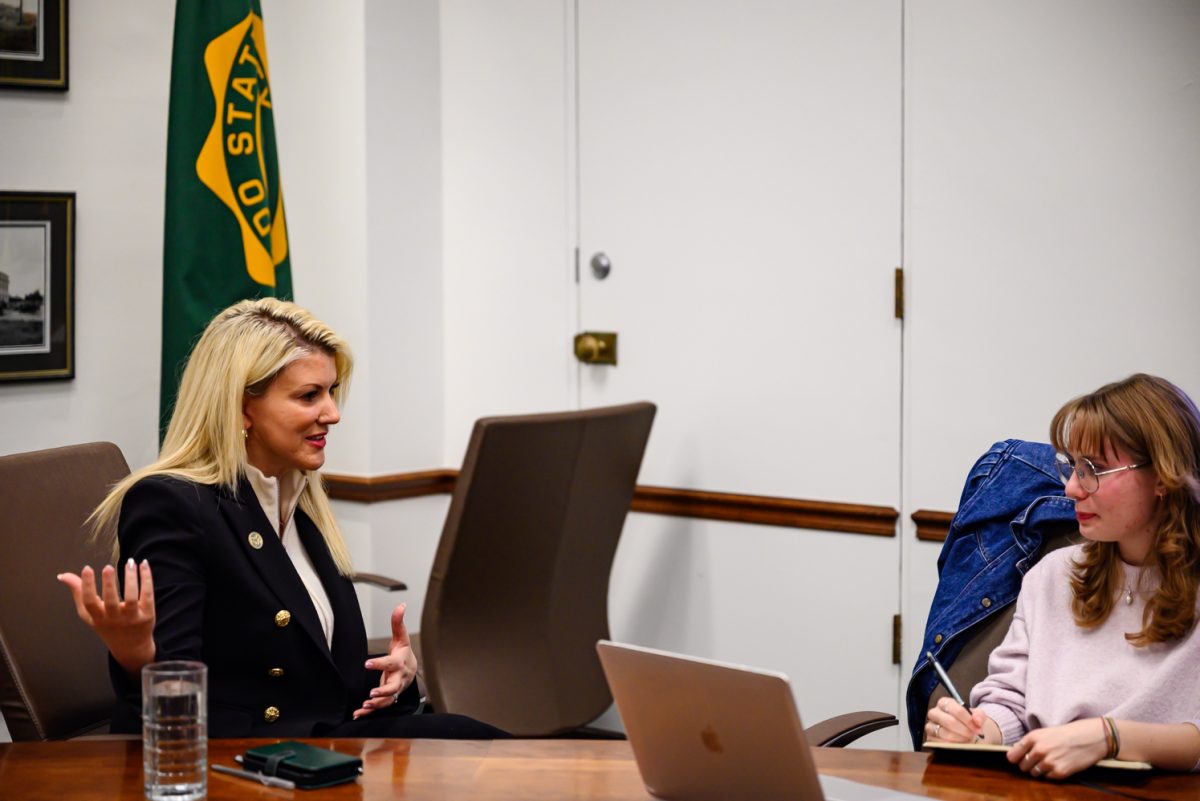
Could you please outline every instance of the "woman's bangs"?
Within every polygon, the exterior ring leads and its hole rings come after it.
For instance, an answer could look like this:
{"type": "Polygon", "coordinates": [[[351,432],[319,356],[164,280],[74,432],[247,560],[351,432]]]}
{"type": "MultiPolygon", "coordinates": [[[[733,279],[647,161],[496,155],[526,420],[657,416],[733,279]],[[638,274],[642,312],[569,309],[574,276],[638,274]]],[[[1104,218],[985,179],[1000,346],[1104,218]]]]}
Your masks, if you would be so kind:
{"type": "Polygon", "coordinates": [[[1096,405],[1084,402],[1079,404],[1069,414],[1065,415],[1058,434],[1059,444],[1073,455],[1088,455],[1096,457],[1106,457],[1106,447],[1113,442],[1110,420],[1103,410],[1096,405]]]}

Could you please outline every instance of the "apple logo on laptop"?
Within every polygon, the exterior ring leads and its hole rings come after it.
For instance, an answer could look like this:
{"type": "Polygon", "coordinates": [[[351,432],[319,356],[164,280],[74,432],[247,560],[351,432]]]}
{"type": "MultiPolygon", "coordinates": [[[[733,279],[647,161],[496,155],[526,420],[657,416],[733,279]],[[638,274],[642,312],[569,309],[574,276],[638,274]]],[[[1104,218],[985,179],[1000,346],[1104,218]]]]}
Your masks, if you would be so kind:
{"type": "Polygon", "coordinates": [[[711,723],[701,732],[701,740],[705,748],[710,752],[719,754],[724,752],[718,735],[711,723]]]}

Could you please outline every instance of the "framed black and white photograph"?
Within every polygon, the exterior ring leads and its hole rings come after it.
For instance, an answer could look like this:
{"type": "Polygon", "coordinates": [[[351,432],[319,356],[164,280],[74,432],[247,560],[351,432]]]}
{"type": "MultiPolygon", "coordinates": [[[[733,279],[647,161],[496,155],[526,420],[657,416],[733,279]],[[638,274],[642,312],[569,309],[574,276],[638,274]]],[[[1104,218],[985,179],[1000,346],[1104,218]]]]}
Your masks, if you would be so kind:
{"type": "Polygon", "coordinates": [[[73,339],[74,327],[74,263],[75,194],[44,192],[0,192],[0,381],[70,379],[74,377],[73,339]]]}
{"type": "Polygon", "coordinates": [[[0,88],[12,87],[66,91],[68,84],[67,0],[0,0],[0,88]]]}

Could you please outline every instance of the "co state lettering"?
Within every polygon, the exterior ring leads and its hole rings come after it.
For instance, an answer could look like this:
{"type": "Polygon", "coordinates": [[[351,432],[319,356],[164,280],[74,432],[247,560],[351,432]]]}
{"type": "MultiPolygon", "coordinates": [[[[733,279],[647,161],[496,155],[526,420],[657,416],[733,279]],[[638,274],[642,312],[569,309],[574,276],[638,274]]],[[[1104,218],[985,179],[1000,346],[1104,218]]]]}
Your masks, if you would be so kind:
{"type": "MultiPolygon", "coordinates": [[[[244,43],[236,63],[252,65],[257,77],[236,77],[231,80],[231,88],[251,106],[249,111],[239,107],[240,101],[233,97],[227,102],[225,124],[227,129],[242,122],[255,120],[259,108],[272,108],[269,96],[270,86],[265,82],[266,76],[261,64],[248,43],[244,43]],[[259,81],[264,81],[260,93],[259,81]]],[[[256,153],[256,140],[253,132],[243,130],[229,133],[226,138],[226,154],[232,156],[250,156],[256,153]]],[[[261,178],[255,177],[242,182],[236,189],[238,197],[243,205],[249,207],[262,203],[266,197],[266,189],[261,178]]],[[[270,209],[263,207],[253,214],[251,220],[259,236],[266,237],[271,229],[270,209]]]]}

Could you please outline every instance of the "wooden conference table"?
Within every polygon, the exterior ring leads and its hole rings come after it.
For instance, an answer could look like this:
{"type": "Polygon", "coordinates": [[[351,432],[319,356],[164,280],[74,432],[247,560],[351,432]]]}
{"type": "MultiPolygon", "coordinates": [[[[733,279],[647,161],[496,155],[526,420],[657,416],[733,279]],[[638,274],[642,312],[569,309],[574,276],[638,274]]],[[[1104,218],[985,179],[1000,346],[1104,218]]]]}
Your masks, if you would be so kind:
{"type": "MultiPolygon", "coordinates": [[[[313,791],[277,789],[210,772],[208,798],[212,800],[239,799],[322,801],[337,799],[502,799],[616,801],[648,800],[627,742],[554,740],[464,741],[355,739],[306,741],[363,757],[365,773],[357,783],[313,791]]],[[[1118,796],[1078,784],[1032,780],[1004,766],[970,766],[933,761],[924,753],[815,748],[818,770],[827,774],[940,799],[1013,799],[1113,801],[1118,796]]],[[[0,744],[0,799],[90,801],[143,798],[140,740],[0,744]]],[[[1114,777],[1109,773],[1086,778],[1133,797],[1163,801],[1200,799],[1200,776],[1156,772],[1135,778],[1114,777]]],[[[233,755],[270,740],[210,740],[210,761],[234,765],[233,755]]]]}

